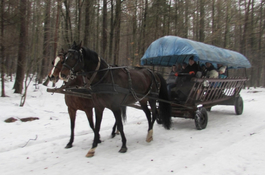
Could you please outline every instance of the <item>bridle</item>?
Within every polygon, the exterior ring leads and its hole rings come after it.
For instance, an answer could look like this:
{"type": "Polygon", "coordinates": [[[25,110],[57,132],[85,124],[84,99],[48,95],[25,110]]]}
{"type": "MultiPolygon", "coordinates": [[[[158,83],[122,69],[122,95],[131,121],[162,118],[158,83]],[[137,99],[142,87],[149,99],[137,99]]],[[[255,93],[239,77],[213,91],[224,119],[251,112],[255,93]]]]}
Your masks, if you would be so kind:
{"type": "Polygon", "coordinates": [[[72,52],[74,54],[73,58],[75,59],[75,55],[77,54],[77,60],[74,66],[72,67],[67,64],[66,61],[69,58],[65,57],[65,62],[64,60],[63,66],[70,70],[70,78],[71,80],[75,79],[78,75],[82,75],[85,88],[86,87],[90,87],[97,74],[101,64],[101,60],[99,56],[98,59],[98,63],[95,70],[94,70],[92,75],[91,76],[89,80],[86,76],[88,72],[85,72],[84,69],[84,65],[85,65],[83,57],[82,49],[79,50],[69,49],[68,52],[72,52]],[[76,72],[75,69],[78,65],[80,62],[81,64],[81,72],[76,72]]]}
{"type": "Polygon", "coordinates": [[[76,73],[75,69],[78,65],[80,63],[82,64],[81,69],[82,71],[84,67],[83,55],[82,53],[82,49],[79,50],[69,49],[68,52],[73,53],[74,57],[73,55],[74,59],[76,54],[77,54],[77,59],[75,60],[77,60],[74,66],[72,67],[67,64],[66,61],[68,58],[66,55],[65,60],[63,64],[63,67],[65,67],[70,70],[70,79],[75,79],[77,75],[77,71],[76,73]]]}

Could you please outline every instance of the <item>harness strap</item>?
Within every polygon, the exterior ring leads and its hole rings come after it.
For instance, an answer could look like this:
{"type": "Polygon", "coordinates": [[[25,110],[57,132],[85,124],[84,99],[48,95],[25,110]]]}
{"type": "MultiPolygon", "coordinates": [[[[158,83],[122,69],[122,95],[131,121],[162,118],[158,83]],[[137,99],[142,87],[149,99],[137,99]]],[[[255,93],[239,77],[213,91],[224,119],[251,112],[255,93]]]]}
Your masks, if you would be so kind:
{"type": "Polygon", "coordinates": [[[91,84],[95,78],[100,67],[101,61],[100,57],[98,57],[98,62],[97,66],[95,70],[90,78],[91,79],[89,79],[84,76],[83,75],[84,86],[86,87],[90,87],[91,85],[91,84]]]}
{"type": "Polygon", "coordinates": [[[128,74],[129,84],[129,89],[131,90],[129,90],[132,95],[135,99],[135,100],[140,101],[145,98],[151,93],[153,84],[154,83],[152,79],[152,82],[148,91],[144,96],[140,97],[137,96],[137,94],[132,87],[132,81],[130,73],[128,69],[126,67],[125,70],[126,70],[128,74]]]}
{"type": "Polygon", "coordinates": [[[154,72],[152,70],[148,69],[147,69],[151,74],[152,75],[154,79],[156,84],[157,92],[158,94],[160,91],[161,83],[157,80],[157,76],[155,76],[154,72]]]}

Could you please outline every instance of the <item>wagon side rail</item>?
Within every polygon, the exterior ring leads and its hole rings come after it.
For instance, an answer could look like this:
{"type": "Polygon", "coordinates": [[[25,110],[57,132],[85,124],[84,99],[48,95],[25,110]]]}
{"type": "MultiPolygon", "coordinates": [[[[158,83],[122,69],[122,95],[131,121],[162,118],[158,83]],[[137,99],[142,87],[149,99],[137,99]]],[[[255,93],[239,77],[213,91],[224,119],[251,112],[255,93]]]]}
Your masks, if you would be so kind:
{"type": "Polygon", "coordinates": [[[222,104],[233,105],[233,99],[232,101],[230,100],[235,98],[233,97],[238,97],[241,90],[243,88],[245,83],[248,79],[246,78],[236,78],[216,79],[212,79],[197,78],[193,79],[194,83],[188,96],[185,103],[188,104],[192,104],[196,105],[201,104],[207,107],[208,106],[210,107],[218,104],[222,104]]]}

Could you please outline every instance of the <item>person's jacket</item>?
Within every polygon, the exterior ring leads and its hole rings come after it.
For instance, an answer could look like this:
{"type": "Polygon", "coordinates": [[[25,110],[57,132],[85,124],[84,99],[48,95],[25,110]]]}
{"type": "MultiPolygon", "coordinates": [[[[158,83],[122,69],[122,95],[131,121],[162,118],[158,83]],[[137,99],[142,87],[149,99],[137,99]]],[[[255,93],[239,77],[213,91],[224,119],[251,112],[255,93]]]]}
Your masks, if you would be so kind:
{"type": "Polygon", "coordinates": [[[189,73],[193,71],[194,71],[194,74],[196,74],[198,70],[198,65],[196,62],[192,65],[188,65],[181,73],[189,73]]]}

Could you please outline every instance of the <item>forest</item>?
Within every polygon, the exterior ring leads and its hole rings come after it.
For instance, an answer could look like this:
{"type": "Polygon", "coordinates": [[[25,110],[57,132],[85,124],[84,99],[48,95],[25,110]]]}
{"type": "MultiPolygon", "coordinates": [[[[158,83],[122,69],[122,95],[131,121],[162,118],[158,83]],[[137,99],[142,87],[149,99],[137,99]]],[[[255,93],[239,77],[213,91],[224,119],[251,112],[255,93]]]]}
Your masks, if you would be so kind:
{"type": "Polygon", "coordinates": [[[52,67],[51,63],[61,49],[67,50],[75,41],[95,51],[110,64],[122,66],[140,66],[140,60],[148,46],[155,40],[166,35],[173,35],[198,41],[239,52],[246,56],[252,64],[252,68],[245,70],[229,70],[230,75],[237,77],[247,76],[249,80],[247,86],[258,87],[265,86],[265,59],[265,37],[264,33],[265,23],[265,0],[141,0],[1,0],[0,21],[0,31],[1,91],[1,97],[5,96],[4,81],[14,81],[14,93],[22,93],[26,87],[28,80],[32,80],[36,84],[41,84],[46,80],[49,71],[52,67]]]}

